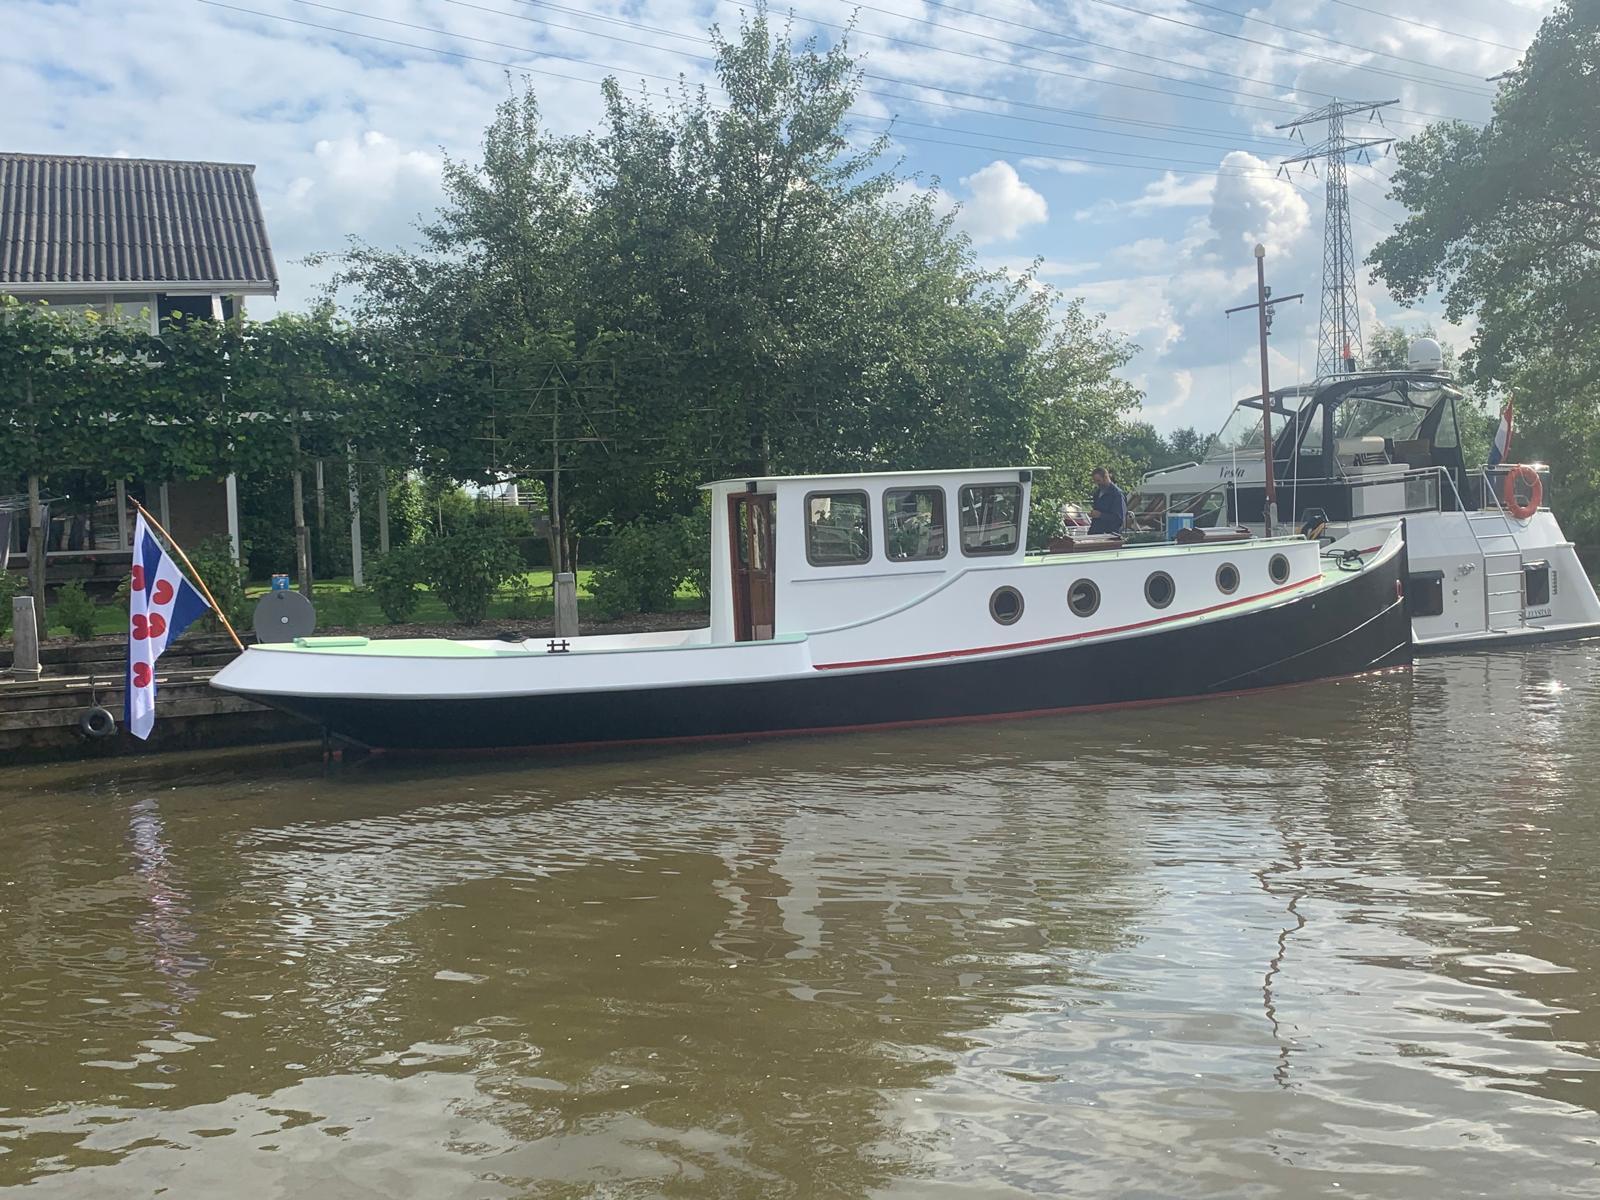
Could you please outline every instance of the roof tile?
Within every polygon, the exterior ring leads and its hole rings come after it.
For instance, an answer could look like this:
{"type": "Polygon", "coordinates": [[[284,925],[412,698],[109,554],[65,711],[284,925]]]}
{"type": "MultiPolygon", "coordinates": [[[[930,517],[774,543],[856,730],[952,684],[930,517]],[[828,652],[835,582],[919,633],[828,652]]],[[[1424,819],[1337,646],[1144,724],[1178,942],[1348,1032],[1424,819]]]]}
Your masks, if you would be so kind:
{"type": "Polygon", "coordinates": [[[238,164],[0,153],[0,290],[23,290],[37,284],[232,284],[252,291],[277,289],[278,278],[250,165],[238,164]]]}

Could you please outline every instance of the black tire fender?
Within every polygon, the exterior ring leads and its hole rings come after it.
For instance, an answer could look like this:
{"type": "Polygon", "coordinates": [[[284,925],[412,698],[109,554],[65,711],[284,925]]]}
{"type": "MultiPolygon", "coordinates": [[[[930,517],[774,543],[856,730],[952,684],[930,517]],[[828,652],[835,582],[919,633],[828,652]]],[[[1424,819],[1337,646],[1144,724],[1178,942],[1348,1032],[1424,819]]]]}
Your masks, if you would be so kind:
{"type": "Polygon", "coordinates": [[[86,710],[79,719],[79,730],[85,737],[96,740],[111,736],[117,732],[117,722],[112,713],[102,706],[97,705],[86,710]]]}

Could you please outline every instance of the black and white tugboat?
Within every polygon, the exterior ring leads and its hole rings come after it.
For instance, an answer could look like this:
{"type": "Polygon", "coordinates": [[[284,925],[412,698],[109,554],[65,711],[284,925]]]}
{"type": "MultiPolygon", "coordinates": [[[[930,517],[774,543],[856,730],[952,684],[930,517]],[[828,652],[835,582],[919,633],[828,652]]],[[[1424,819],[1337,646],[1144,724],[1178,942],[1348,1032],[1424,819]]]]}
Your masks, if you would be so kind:
{"type": "Polygon", "coordinates": [[[712,484],[710,623],[696,630],[504,642],[491,640],[308,638],[249,648],[213,678],[214,686],[302,716],[344,740],[375,748],[489,748],[737,736],[986,718],[1224,695],[1406,664],[1411,658],[1410,620],[1402,593],[1405,553],[1397,528],[1359,559],[1325,555],[1314,539],[1197,533],[1189,544],[1071,546],[1043,555],[1026,552],[1032,468],[734,479],[712,484]]]}
{"type": "MultiPolygon", "coordinates": [[[[1417,650],[1446,651],[1600,635],[1600,599],[1546,502],[1543,464],[1470,465],[1464,460],[1457,408],[1463,393],[1443,370],[1439,344],[1428,338],[1412,343],[1407,370],[1350,373],[1271,393],[1274,481],[1281,519],[1320,537],[1331,551],[1370,554],[1405,520],[1409,578],[1407,588],[1417,650]]],[[[1241,525],[1262,531],[1268,498],[1261,400],[1258,395],[1238,403],[1200,461],[1148,473],[1130,502],[1131,518],[1146,529],[1165,529],[1172,515],[1188,514],[1196,527],[1241,525]]]]}

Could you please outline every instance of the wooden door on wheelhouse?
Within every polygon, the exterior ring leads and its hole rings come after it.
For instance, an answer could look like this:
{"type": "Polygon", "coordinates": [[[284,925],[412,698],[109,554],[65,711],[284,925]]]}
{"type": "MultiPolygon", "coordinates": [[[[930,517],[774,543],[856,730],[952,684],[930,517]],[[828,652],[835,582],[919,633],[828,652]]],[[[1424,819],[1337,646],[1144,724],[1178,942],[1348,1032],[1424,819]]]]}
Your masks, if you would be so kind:
{"type": "Polygon", "coordinates": [[[734,495],[729,500],[734,628],[737,641],[767,640],[773,636],[775,620],[774,524],[774,495],[747,492],[734,495]]]}

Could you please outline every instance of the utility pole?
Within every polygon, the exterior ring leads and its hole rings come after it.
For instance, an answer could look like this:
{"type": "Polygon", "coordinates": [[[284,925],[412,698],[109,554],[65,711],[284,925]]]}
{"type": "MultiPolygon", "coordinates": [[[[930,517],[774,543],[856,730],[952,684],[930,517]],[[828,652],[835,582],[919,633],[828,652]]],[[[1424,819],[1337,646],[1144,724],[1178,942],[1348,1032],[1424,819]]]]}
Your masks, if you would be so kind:
{"type": "Polygon", "coordinates": [[[1355,152],[1370,161],[1369,149],[1390,144],[1394,139],[1386,137],[1353,141],[1345,138],[1344,118],[1367,114],[1382,124],[1380,109],[1399,102],[1395,100],[1375,102],[1335,101],[1275,128],[1292,131],[1301,138],[1304,125],[1327,122],[1328,137],[1302,154],[1282,160],[1280,171],[1296,163],[1315,171],[1314,162],[1326,159],[1324,251],[1321,310],[1319,323],[1317,378],[1354,373],[1363,354],[1356,290],[1357,261],[1353,245],[1346,166],[1347,156],[1355,152]]]}
{"type": "Polygon", "coordinates": [[[1225,310],[1226,315],[1251,309],[1257,309],[1261,386],[1263,447],[1265,461],[1264,532],[1267,537],[1273,537],[1277,502],[1274,454],[1271,419],[1272,405],[1270,382],[1268,341],[1272,320],[1272,307],[1277,304],[1302,299],[1303,293],[1273,299],[1264,277],[1265,246],[1259,243],[1254,247],[1257,281],[1257,299],[1255,303],[1239,306],[1225,310]]]}

